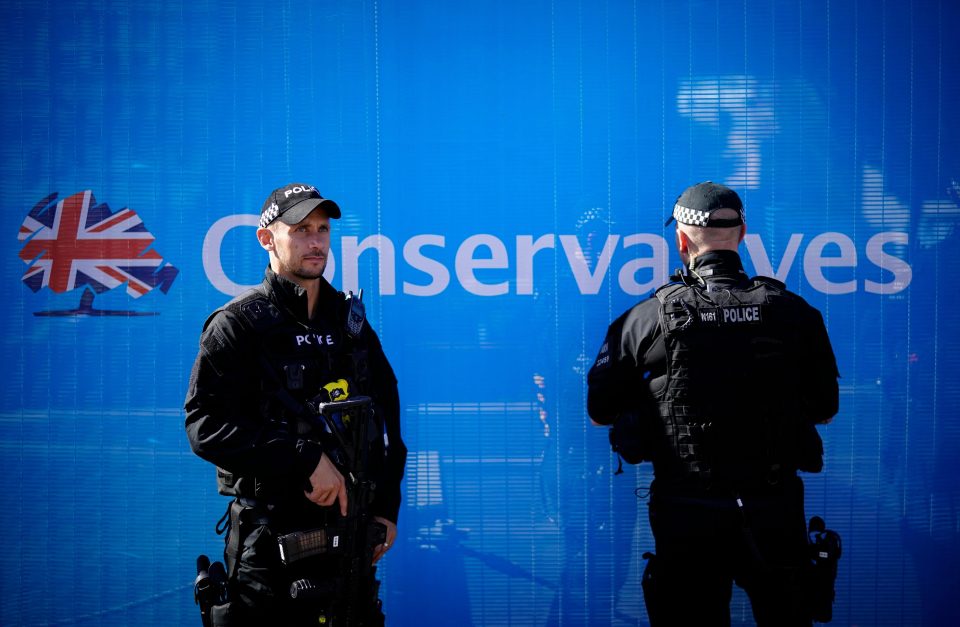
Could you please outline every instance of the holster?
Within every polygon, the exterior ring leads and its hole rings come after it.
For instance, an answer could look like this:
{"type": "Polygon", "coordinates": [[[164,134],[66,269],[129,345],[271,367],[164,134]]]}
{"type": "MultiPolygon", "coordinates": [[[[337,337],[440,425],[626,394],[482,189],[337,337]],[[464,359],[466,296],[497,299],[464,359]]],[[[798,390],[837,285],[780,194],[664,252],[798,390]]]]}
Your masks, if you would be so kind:
{"type": "Polygon", "coordinates": [[[229,602],[225,604],[214,606],[211,610],[210,616],[211,622],[211,627],[239,627],[242,623],[241,619],[237,614],[235,607],[235,603],[229,602]]]}

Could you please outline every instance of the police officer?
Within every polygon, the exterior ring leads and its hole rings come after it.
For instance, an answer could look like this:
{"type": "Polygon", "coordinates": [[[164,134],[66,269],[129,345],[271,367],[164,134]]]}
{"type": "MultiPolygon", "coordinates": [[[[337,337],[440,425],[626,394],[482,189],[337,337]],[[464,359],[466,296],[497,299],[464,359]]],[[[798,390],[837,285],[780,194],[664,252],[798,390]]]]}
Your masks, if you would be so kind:
{"type": "MultiPolygon", "coordinates": [[[[337,524],[360,504],[349,502],[349,483],[306,420],[305,402],[326,388],[340,397],[362,394],[373,398],[375,416],[383,437],[375,437],[368,469],[375,487],[367,513],[386,528],[385,541],[371,549],[374,563],[394,544],[406,450],[401,438],[396,378],[375,333],[364,319],[357,301],[335,290],[322,276],[329,251],[332,219],[341,217],[340,207],[308,184],[295,183],[273,190],[262,207],[256,238],[270,257],[263,282],[214,312],[205,323],[186,398],[186,430],[193,452],[217,466],[218,492],[236,498],[230,507],[225,558],[229,580],[230,603],[213,609],[213,625],[294,624],[294,611],[289,592],[291,583],[280,560],[278,535],[337,524]]],[[[361,624],[376,624],[376,618],[362,617],[361,624]]],[[[316,568],[334,567],[321,559],[316,568]]]]}
{"type": "Polygon", "coordinates": [[[746,232],[742,201],[731,188],[707,181],[687,188],[677,200],[668,223],[676,219],[676,244],[687,271],[612,322],[588,379],[588,412],[594,424],[613,425],[610,442],[631,461],[652,460],[655,477],[650,489],[649,517],[656,548],[644,575],[644,594],[652,625],[730,625],[729,604],[734,581],[748,593],[757,625],[810,625],[804,581],[809,563],[802,483],[796,471],[818,472],[822,466],[822,444],[814,425],[828,423],[838,410],[837,365],[820,313],[777,280],[745,275],[737,249],[746,232]]]}

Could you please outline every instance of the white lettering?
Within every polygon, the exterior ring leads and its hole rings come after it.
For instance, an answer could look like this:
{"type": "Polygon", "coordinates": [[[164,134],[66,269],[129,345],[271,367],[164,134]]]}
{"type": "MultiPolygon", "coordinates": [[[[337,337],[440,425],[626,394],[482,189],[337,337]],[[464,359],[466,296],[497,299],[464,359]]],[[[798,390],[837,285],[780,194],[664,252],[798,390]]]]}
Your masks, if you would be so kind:
{"type": "Polygon", "coordinates": [[[236,296],[257,284],[247,285],[237,283],[227,277],[222,265],[221,249],[224,239],[229,231],[238,227],[252,227],[256,229],[259,225],[259,216],[252,214],[236,214],[223,217],[215,222],[207,232],[202,245],[202,265],[207,278],[216,289],[230,296],[236,296]]]}
{"type": "Polygon", "coordinates": [[[608,236],[597,262],[594,270],[591,274],[588,262],[576,235],[559,235],[564,252],[581,294],[597,294],[600,290],[607,271],[610,265],[614,250],[619,239],[619,235],[612,234],[608,236]]]}
{"type": "Polygon", "coordinates": [[[893,273],[893,280],[886,283],[875,282],[868,279],[864,281],[864,288],[866,292],[886,295],[898,293],[908,287],[912,279],[912,269],[906,262],[899,258],[885,253],[883,248],[886,243],[891,243],[901,245],[905,247],[908,243],[908,234],[900,232],[883,232],[875,235],[868,240],[866,248],[867,258],[881,269],[893,273]]]}
{"type": "Polygon", "coordinates": [[[539,237],[535,242],[531,235],[518,235],[516,239],[517,261],[517,278],[516,282],[518,295],[529,295],[534,293],[533,264],[534,257],[539,250],[555,248],[555,241],[553,233],[539,237]]]}
{"type": "Polygon", "coordinates": [[[298,347],[303,345],[314,346],[312,345],[323,346],[323,345],[332,346],[336,345],[332,334],[321,335],[314,333],[310,334],[304,335],[297,335],[295,336],[298,347]]]}
{"type": "Polygon", "coordinates": [[[284,191],[285,198],[289,198],[289,196],[295,193],[302,193],[310,191],[316,191],[316,188],[312,186],[303,187],[301,186],[296,186],[291,189],[284,191]]]}
{"type": "Polygon", "coordinates": [[[758,234],[748,233],[743,240],[755,270],[756,274],[774,278],[785,283],[790,270],[794,261],[804,234],[792,234],[776,271],[775,272],[763,243],[758,234]]]}
{"type": "Polygon", "coordinates": [[[493,235],[479,234],[468,237],[457,250],[455,261],[456,276],[465,290],[481,296],[494,296],[509,293],[509,281],[492,284],[483,283],[474,276],[475,269],[508,269],[508,259],[506,249],[503,243],[493,235]],[[473,256],[477,248],[482,246],[487,247],[492,255],[488,258],[477,258],[473,256]]]}
{"type": "Polygon", "coordinates": [[[379,290],[382,295],[395,295],[395,252],[393,242],[388,238],[380,234],[367,237],[358,245],[356,236],[342,236],[341,241],[341,248],[343,259],[343,267],[342,290],[357,292],[359,285],[358,273],[359,257],[365,250],[376,249],[378,256],[378,266],[379,290]]]}
{"type": "Polygon", "coordinates": [[[854,268],[857,263],[857,253],[853,241],[847,236],[842,233],[834,232],[827,232],[816,236],[809,244],[804,255],[804,272],[809,283],[820,292],[827,294],[844,294],[854,292],[856,288],[856,279],[837,283],[830,281],[823,275],[822,267],[845,267],[854,268]],[[840,256],[828,257],[823,256],[824,249],[831,244],[836,245],[840,250],[840,256]]]}
{"type": "MultiPolygon", "coordinates": [[[[723,314],[723,323],[729,323],[755,322],[760,321],[760,309],[759,305],[751,305],[753,306],[729,307],[722,308],[723,314]]],[[[702,316],[705,321],[708,319],[707,316],[702,316]]],[[[712,320],[712,314],[708,317],[712,320]]]]}
{"type": "Polygon", "coordinates": [[[425,246],[437,246],[441,248],[445,247],[445,236],[427,234],[423,235],[417,235],[408,240],[403,247],[403,258],[410,266],[427,274],[431,277],[431,282],[426,285],[420,285],[403,281],[403,293],[418,296],[434,296],[444,291],[449,284],[450,278],[449,270],[440,262],[425,256],[421,252],[421,248],[425,246]]]}
{"type": "Polygon", "coordinates": [[[668,262],[669,250],[666,240],[658,235],[642,233],[638,234],[628,235],[623,238],[623,249],[642,244],[650,247],[653,253],[653,257],[633,259],[627,262],[621,267],[618,277],[619,285],[625,293],[637,296],[648,292],[666,283],[668,276],[668,262]],[[636,282],[636,273],[644,268],[652,269],[650,280],[644,283],[636,282]]]}
{"type": "MultiPolygon", "coordinates": [[[[661,235],[645,233],[607,234],[602,248],[583,249],[577,235],[515,235],[515,249],[509,252],[501,239],[488,233],[469,236],[458,247],[454,258],[455,276],[466,291],[483,297],[510,294],[511,276],[516,278],[516,295],[531,295],[537,292],[536,264],[550,263],[551,276],[557,266],[557,237],[577,288],[584,295],[599,294],[608,275],[616,273],[619,290],[631,296],[641,296],[666,281],[670,246],[661,235]],[[636,246],[648,246],[651,252],[632,250],[636,246]],[[498,275],[484,274],[479,271],[507,271],[498,275]],[[548,262],[543,259],[543,251],[551,251],[548,262]],[[510,267],[515,253],[516,269],[510,267]],[[494,276],[503,280],[491,281],[494,276]]],[[[813,236],[803,251],[803,276],[812,288],[824,294],[850,294],[860,287],[869,294],[890,295],[905,291],[912,282],[912,269],[906,258],[909,234],[897,231],[886,231],[872,235],[859,253],[853,239],[841,232],[828,232],[813,236]],[[857,275],[868,271],[857,266],[864,251],[874,272],[858,282],[857,275]],[[828,272],[824,268],[848,268],[845,275],[841,269],[828,272]]],[[[203,271],[214,288],[232,297],[259,283],[263,261],[254,245],[230,232],[239,227],[250,228],[251,236],[257,229],[259,215],[233,214],[214,221],[204,236],[201,253],[203,271]],[[248,277],[249,285],[233,278],[229,273],[248,277]]],[[[445,254],[446,236],[420,233],[403,242],[402,264],[427,276],[419,282],[403,281],[402,292],[413,296],[436,296],[448,289],[453,273],[445,254]],[[441,250],[425,254],[427,247],[436,247],[441,250]]],[[[359,265],[364,251],[376,250],[380,295],[396,295],[396,253],[393,240],[381,234],[364,237],[342,236],[338,253],[345,258],[342,289],[356,292],[360,286],[359,265]]],[[[745,237],[746,254],[757,273],[787,282],[806,235],[791,234],[778,259],[770,259],[763,241],[754,233],[745,237]]],[[[331,247],[323,276],[332,284],[336,275],[336,255],[331,247]]],[[[570,281],[570,277],[564,274],[555,277],[558,282],[570,281]]]]}

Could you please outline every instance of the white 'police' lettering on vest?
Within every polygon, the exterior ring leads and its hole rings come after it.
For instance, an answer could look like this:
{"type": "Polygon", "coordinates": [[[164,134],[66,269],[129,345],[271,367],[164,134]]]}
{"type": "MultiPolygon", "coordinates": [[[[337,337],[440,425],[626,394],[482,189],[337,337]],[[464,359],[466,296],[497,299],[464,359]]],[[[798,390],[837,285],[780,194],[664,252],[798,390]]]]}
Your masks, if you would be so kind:
{"type": "Polygon", "coordinates": [[[297,347],[306,346],[335,346],[336,343],[332,334],[325,334],[309,333],[311,334],[295,335],[297,347]]]}
{"type": "Polygon", "coordinates": [[[761,305],[744,305],[728,307],[722,307],[722,324],[752,324],[762,322],[761,315],[761,305]]]}

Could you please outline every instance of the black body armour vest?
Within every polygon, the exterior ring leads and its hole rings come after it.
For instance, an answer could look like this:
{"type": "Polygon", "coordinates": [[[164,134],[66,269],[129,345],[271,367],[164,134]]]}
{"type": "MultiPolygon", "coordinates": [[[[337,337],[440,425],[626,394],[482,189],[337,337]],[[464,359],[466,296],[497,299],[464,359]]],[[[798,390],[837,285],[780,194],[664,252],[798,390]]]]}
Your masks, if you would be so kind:
{"type": "MultiPolygon", "coordinates": [[[[344,295],[338,292],[343,301],[335,316],[313,321],[307,326],[294,319],[291,314],[281,312],[265,293],[262,285],[239,296],[222,308],[235,314],[251,328],[258,339],[257,355],[261,384],[259,415],[273,430],[287,430],[292,436],[320,441],[317,425],[304,413],[310,411],[307,402],[315,398],[325,385],[340,379],[349,380],[349,396],[371,395],[366,348],[362,340],[348,333],[347,317],[354,313],[344,295]]],[[[218,491],[224,495],[273,500],[302,495],[303,487],[286,480],[263,480],[256,477],[240,477],[218,468],[218,491]]],[[[385,450],[381,437],[372,441],[373,447],[368,458],[372,464],[367,473],[376,476],[380,472],[385,450]]],[[[383,419],[374,408],[375,424],[368,429],[369,433],[384,434],[383,419]]],[[[358,335],[363,323],[362,316],[358,324],[354,314],[352,333],[358,335]]]]}
{"type": "Polygon", "coordinates": [[[661,450],[653,452],[657,482],[701,489],[751,487],[777,483],[783,475],[800,469],[817,472],[822,466],[822,446],[814,426],[804,421],[798,408],[803,380],[794,363],[797,343],[795,305],[781,282],[758,276],[742,287],[724,288],[669,284],[655,292],[660,302],[660,325],[664,335],[667,362],[666,375],[649,382],[662,424],[661,450]]]}

